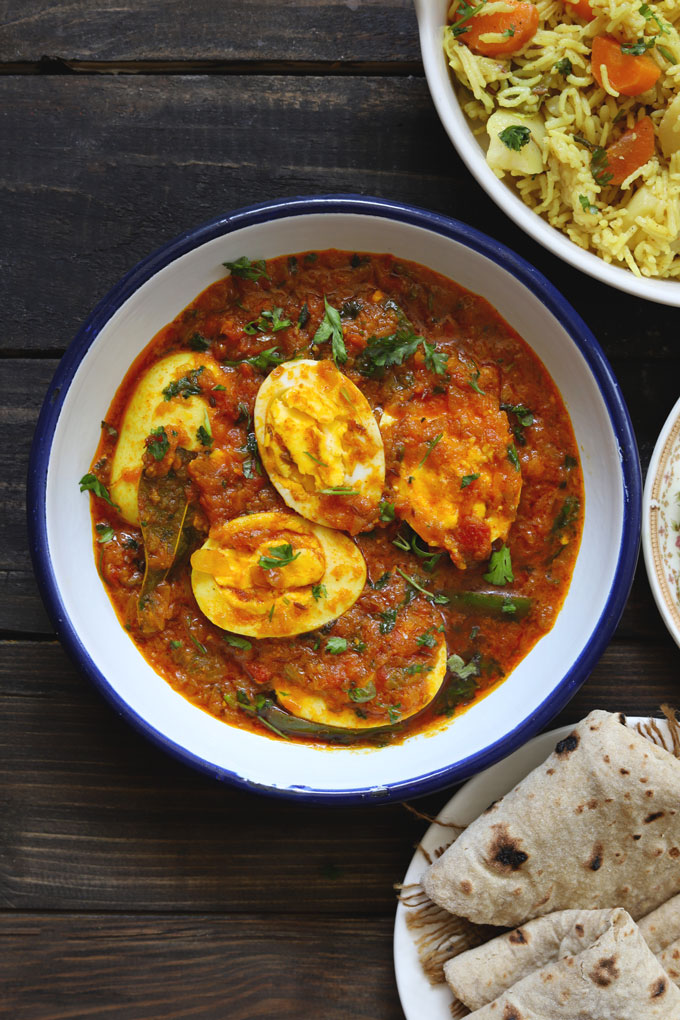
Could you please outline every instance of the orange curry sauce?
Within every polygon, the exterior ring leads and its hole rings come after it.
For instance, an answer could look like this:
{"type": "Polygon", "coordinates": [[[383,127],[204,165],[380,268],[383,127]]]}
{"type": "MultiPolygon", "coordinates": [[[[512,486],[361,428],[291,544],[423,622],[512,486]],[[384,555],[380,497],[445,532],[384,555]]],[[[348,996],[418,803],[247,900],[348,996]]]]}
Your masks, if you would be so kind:
{"type": "MultiPolygon", "coordinates": [[[[141,530],[126,523],[102,497],[91,496],[99,571],[120,619],[147,662],[185,698],[223,721],[280,739],[257,718],[252,707],[271,691],[272,677],[288,676],[298,687],[321,683],[329,707],[346,702],[349,687],[362,687],[382,649],[417,664],[420,635],[443,627],[449,655],[458,655],[467,668],[448,674],[438,698],[415,718],[398,722],[409,703],[408,684],[392,697],[394,726],[344,740],[362,745],[400,741],[414,732],[438,726],[499,684],[553,625],[569,585],[581,537],[583,510],[583,482],[572,425],[558,390],[537,356],[485,300],[425,267],[393,257],[331,250],[270,259],[265,275],[253,280],[231,274],[209,287],[154,337],[129,370],[106,416],[92,471],[108,486],[117,433],[137,381],[155,360],[180,350],[208,350],[222,366],[224,386],[204,393],[212,409],[213,444],[189,463],[187,470],[199,510],[193,524],[202,543],[211,527],[250,512],[287,509],[260,466],[252,424],[253,402],[270,367],[246,361],[276,347],[276,358],[331,358],[331,343],[311,344],[324,315],[324,298],[341,313],[348,361],[338,366],[365,394],[379,421],[383,406],[397,398],[404,406],[429,399],[454,401],[452,374],[427,367],[422,345],[402,362],[372,376],[365,373],[365,351],[372,338],[390,335],[405,322],[454,365],[470,364],[469,393],[491,394],[506,411],[514,437],[509,457],[522,474],[520,509],[507,537],[514,580],[498,586],[484,579],[489,560],[458,569],[443,551],[419,540],[405,551],[414,534],[400,520],[376,521],[374,529],[354,538],[366,561],[369,580],[350,611],[316,631],[289,638],[247,639],[239,649],[200,612],[192,592],[188,559],[176,565],[165,582],[154,633],[140,632],[136,609],[144,574],[145,556],[141,530]],[[273,307],[292,324],[272,333],[244,329],[273,307]],[[347,650],[341,655],[325,653],[329,637],[347,638],[347,650]],[[469,592],[495,592],[495,606],[477,605],[469,592]],[[436,602],[407,582],[397,568],[440,597],[436,602]]],[[[387,484],[405,452],[386,443],[387,484]]],[[[390,698],[390,678],[376,674],[377,697],[390,698]]],[[[416,669],[411,682],[415,692],[422,680],[416,669]]],[[[441,500],[445,501],[450,480],[442,480],[441,500]]],[[[356,712],[370,713],[371,704],[361,704],[356,712]]],[[[458,378],[455,399],[461,401],[458,378]]]]}

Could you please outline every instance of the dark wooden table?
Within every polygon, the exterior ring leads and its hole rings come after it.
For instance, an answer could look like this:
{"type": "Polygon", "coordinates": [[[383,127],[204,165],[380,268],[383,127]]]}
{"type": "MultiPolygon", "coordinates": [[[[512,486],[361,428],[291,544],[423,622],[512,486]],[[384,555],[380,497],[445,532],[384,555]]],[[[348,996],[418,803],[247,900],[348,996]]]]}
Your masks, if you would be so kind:
{"type": "MultiPolygon", "coordinates": [[[[191,0],[140,0],[132,6],[105,0],[2,0],[0,7],[1,298],[0,449],[0,691],[2,755],[0,761],[0,1016],[33,1020],[91,1017],[139,1020],[143,1018],[381,1020],[402,1018],[392,971],[393,883],[401,879],[423,825],[401,806],[324,809],[247,796],[182,767],[124,725],[76,670],[56,641],[32,577],[25,527],[25,472],[34,423],[56,363],[89,310],[132,264],[183,230],[233,208],[274,197],[325,192],[374,194],[427,206],[467,221],[517,250],[550,277],[589,323],[611,359],[630,409],[645,468],[656,436],[680,389],[679,313],[600,286],[544,252],[504,217],[470,178],[449,143],[431,104],[419,57],[415,18],[409,0],[191,0]]],[[[662,700],[676,701],[679,654],[656,613],[641,564],[628,607],[600,664],[558,721],[573,721],[595,707],[654,714],[662,700]]],[[[418,804],[434,813],[450,795],[445,791],[418,804]]]]}

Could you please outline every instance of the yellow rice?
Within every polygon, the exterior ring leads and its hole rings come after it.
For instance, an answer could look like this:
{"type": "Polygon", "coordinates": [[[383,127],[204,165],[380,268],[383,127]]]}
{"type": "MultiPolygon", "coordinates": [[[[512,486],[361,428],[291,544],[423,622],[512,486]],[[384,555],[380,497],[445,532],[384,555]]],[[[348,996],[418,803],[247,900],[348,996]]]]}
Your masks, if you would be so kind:
{"type": "MultiPolygon", "coordinates": [[[[590,171],[591,152],[574,138],[575,134],[603,148],[647,114],[657,128],[669,103],[680,94],[680,0],[647,0],[648,8],[643,7],[645,0],[590,0],[595,19],[584,24],[562,0],[537,0],[539,26],[534,38],[515,55],[488,57],[476,55],[466,46],[464,33],[457,38],[446,29],[444,46],[453,72],[463,88],[459,91],[460,104],[483,148],[488,142],[485,125],[490,115],[500,108],[543,117],[547,133],[541,147],[545,171],[531,176],[513,173],[509,178],[524,202],[580,246],[595,253],[609,263],[625,266],[638,276],[680,278],[680,151],[665,159],[657,141],[656,154],[618,186],[598,184],[590,171]],[[594,80],[589,62],[593,37],[606,34],[628,44],[655,36],[672,62],[655,46],[646,51],[662,70],[656,85],[645,94],[629,97],[618,94],[604,74],[602,87],[594,80]],[[632,196],[643,184],[653,196],[643,215],[632,216],[625,211],[632,196]],[[573,71],[564,77],[554,65],[568,57],[573,71]],[[664,34],[649,13],[650,9],[664,25],[664,34]]],[[[502,0],[485,3],[482,14],[510,9],[502,0]]],[[[456,20],[457,0],[451,4],[450,19],[456,20]]],[[[502,178],[504,171],[493,169],[502,178]]]]}

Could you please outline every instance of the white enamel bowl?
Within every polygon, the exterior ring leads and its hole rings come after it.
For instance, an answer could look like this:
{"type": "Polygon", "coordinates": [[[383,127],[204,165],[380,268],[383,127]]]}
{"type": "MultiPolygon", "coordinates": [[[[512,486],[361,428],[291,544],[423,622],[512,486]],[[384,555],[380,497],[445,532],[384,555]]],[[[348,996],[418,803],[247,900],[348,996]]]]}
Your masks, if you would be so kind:
{"type": "Polygon", "coordinates": [[[423,210],[360,196],[324,196],[283,200],[235,212],[179,237],[134,268],[96,308],[63,358],[44,403],[34,440],[29,475],[29,519],[35,568],[54,626],[69,652],[121,715],[170,753],[218,778],[255,790],[303,799],[335,802],[405,798],[454,783],[503,758],[549,722],[586,678],[611,636],[627,598],[637,557],[640,513],[640,477],[638,455],[626,408],[607,362],[587,327],[560,295],[536,270],[496,242],[457,222],[423,210]],[[150,338],[208,285],[223,276],[222,262],[244,255],[254,258],[332,247],[354,251],[390,252],[433,268],[487,298],[536,351],[557,383],[571,415],[583,463],[586,491],[584,536],[571,587],[555,626],[497,690],[436,735],[411,737],[401,745],[369,750],[327,749],[289,743],[232,728],[187,702],[149,667],[119,623],[95,568],[87,497],[78,493],[78,479],[86,472],[99,437],[100,423],[124,372],[150,338]]]}
{"type": "Polygon", "coordinates": [[[648,469],[643,498],[642,544],[648,578],[657,607],[673,639],[680,647],[680,399],[671,411],[658,437],[648,469]]]}
{"type": "Polygon", "coordinates": [[[448,136],[471,173],[501,209],[521,228],[551,252],[590,276],[625,292],[666,305],[680,306],[680,281],[640,278],[629,271],[609,264],[595,254],[585,251],[527,206],[511,188],[496,176],[486,162],[484,151],[472,132],[456,96],[443,47],[443,32],[451,0],[415,0],[423,62],[432,99],[448,136]]]}

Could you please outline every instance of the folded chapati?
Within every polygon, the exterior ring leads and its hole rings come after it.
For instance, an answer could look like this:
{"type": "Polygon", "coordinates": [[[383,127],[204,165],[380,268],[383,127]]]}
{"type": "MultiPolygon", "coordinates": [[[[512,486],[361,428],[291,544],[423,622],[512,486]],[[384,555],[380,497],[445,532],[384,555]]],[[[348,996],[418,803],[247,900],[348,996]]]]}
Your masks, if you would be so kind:
{"type": "Polygon", "coordinates": [[[601,933],[581,949],[558,960],[547,964],[524,977],[502,994],[470,1015],[473,1020],[680,1020],[680,991],[671,981],[645,942],[638,927],[623,909],[597,913],[606,913],[608,918],[601,933]]]}
{"type": "MultiPolygon", "coordinates": [[[[566,910],[543,916],[449,960],[444,966],[444,975],[456,999],[471,1010],[478,1009],[497,998],[524,978],[548,964],[568,956],[576,956],[590,947],[607,932],[617,914],[617,910],[566,910]]],[[[674,983],[678,984],[680,976],[669,972],[663,962],[667,958],[673,964],[672,953],[677,950],[680,931],[680,895],[638,922],[638,929],[648,947],[674,983]]]]}
{"type": "Polygon", "coordinates": [[[558,743],[552,756],[473,822],[426,872],[421,883],[430,899],[451,913],[477,923],[511,927],[541,915],[567,909],[625,908],[634,919],[649,913],[680,891],[680,761],[672,754],[625,725],[625,717],[596,710],[574,728],[573,732],[558,743]]]}

